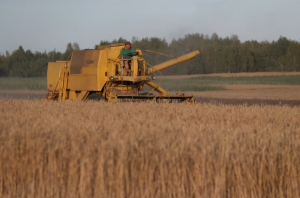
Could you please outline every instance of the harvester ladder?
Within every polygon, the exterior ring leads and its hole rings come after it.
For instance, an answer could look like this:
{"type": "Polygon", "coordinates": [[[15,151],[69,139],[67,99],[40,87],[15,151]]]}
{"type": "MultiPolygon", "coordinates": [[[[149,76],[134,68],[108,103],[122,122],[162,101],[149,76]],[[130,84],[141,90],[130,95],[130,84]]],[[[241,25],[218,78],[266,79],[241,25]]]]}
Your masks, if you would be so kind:
{"type": "Polygon", "coordinates": [[[67,91],[68,75],[68,71],[65,65],[64,69],[63,67],[61,71],[62,74],[60,80],[60,84],[59,95],[58,99],[59,101],[64,100],[66,99],[67,95],[67,91]]]}

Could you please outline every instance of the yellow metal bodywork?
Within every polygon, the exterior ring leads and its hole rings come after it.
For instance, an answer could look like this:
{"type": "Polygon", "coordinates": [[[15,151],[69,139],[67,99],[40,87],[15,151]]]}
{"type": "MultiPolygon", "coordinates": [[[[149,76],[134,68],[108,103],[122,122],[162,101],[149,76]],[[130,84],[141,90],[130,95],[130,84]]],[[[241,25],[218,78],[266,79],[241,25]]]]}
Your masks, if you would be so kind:
{"type": "Polygon", "coordinates": [[[112,44],[114,45],[100,46],[95,50],[90,50],[74,51],[72,54],[71,60],[65,61],[49,62],[47,74],[47,98],[62,101],[66,100],[81,101],[86,99],[89,94],[96,93],[111,101],[116,100],[118,95],[133,96],[139,96],[139,92],[144,90],[144,84],[148,85],[162,96],[166,96],[168,92],[154,83],[150,81],[152,79],[147,75],[171,66],[194,57],[200,52],[196,51],[177,58],[147,69],[145,65],[145,61],[142,56],[142,53],[139,49],[139,55],[134,57],[130,60],[131,64],[130,75],[128,76],[124,75],[126,70],[123,68],[122,59],[119,59],[120,50],[124,47],[124,44],[112,44]]]}
{"type": "Polygon", "coordinates": [[[99,91],[98,88],[97,75],[85,74],[78,74],[74,75],[70,75],[69,77],[70,79],[69,86],[72,90],[76,90],[93,91],[99,91]]]}
{"type": "Polygon", "coordinates": [[[47,90],[52,90],[57,92],[59,91],[58,82],[60,78],[62,70],[64,67],[66,63],[67,62],[50,62],[48,63],[47,80],[47,90]]]}

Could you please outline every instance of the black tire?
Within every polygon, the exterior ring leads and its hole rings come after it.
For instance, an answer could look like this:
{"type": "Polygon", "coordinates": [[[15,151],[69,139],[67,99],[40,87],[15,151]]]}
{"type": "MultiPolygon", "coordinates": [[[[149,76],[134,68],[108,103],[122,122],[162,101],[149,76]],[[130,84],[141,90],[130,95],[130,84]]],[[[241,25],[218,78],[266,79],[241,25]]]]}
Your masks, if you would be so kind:
{"type": "Polygon", "coordinates": [[[105,101],[106,99],[106,98],[99,94],[94,93],[89,95],[88,94],[87,100],[98,101],[105,101]]]}
{"type": "MultiPolygon", "coordinates": [[[[144,96],[149,94],[149,92],[142,92],[140,93],[139,94],[139,95],[143,95],[144,96]]],[[[155,94],[151,93],[150,92],[150,96],[153,96],[155,94]]]]}

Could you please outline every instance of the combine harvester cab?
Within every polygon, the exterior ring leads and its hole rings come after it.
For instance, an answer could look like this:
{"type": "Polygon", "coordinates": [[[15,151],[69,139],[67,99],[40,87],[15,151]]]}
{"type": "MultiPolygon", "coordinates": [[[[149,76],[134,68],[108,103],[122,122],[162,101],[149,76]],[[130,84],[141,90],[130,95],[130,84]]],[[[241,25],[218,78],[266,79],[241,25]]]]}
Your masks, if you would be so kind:
{"type": "Polygon", "coordinates": [[[129,76],[124,75],[126,70],[123,67],[123,60],[118,58],[120,51],[124,46],[124,44],[111,44],[113,45],[100,46],[95,50],[89,50],[75,51],[73,52],[70,60],[66,61],[48,62],[47,81],[47,95],[46,100],[57,100],[62,101],[66,100],[79,101],[85,101],[90,94],[97,95],[109,101],[138,100],[151,100],[165,102],[175,100],[182,102],[195,103],[193,96],[185,96],[181,93],[174,96],[168,95],[168,92],[153,82],[154,78],[150,75],[156,72],[192,58],[199,54],[199,51],[195,51],[173,59],[149,68],[146,67],[146,62],[143,58],[141,50],[137,50],[140,55],[131,57],[131,66],[129,76]],[[153,95],[149,93],[142,93],[145,84],[151,88],[151,92],[156,91],[159,95],[153,95]]]}

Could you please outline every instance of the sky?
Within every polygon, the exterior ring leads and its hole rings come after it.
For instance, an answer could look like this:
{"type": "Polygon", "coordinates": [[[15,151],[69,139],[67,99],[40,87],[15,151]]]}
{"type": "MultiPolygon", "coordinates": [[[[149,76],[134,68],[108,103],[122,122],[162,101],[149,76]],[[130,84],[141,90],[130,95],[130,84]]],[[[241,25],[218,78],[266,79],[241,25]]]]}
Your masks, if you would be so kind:
{"type": "Polygon", "coordinates": [[[11,52],[22,45],[25,50],[48,52],[54,50],[64,52],[68,42],[77,42],[81,49],[93,48],[95,44],[99,44],[101,40],[112,40],[121,37],[130,40],[134,37],[140,38],[149,37],[165,38],[169,43],[173,38],[177,39],[188,34],[198,33],[208,35],[216,33],[223,38],[234,34],[238,35],[241,41],[252,40],[263,41],[267,40],[271,42],[283,36],[293,40],[300,41],[300,0],[150,0],[146,1],[142,0],[53,0],[0,0],[0,53],[4,54],[6,50],[11,52]]]}

